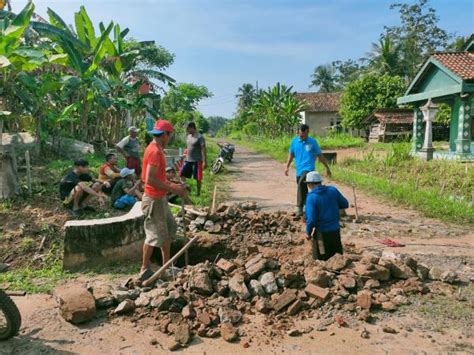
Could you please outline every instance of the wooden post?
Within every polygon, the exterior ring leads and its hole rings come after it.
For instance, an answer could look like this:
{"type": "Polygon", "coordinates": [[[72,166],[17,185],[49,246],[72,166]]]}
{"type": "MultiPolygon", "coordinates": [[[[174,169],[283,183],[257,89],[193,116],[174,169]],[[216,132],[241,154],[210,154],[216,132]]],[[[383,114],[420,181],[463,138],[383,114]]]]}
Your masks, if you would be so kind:
{"type": "MultiPolygon", "coordinates": [[[[181,204],[181,211],[183,222],[182,221],[183,235],[185,239],[187,239],[186,234],[186,223],[185,216],[186,212],[185,210],[184,199],[182,199],[181,204]]],[[[189,264],[189,253],[187,249],[185,251],[185,266],[188,266],[189,264]]]]}
{"type": "Polygon", "coordinates": [[[25,153],[26,168],[27,174],[27,179],[28,195],[31,196],[32,194],[31,172],[30,155],[30,154],[29,150],[26,150],[25,153]]]}
{"type": "Polygon", "coordinates": [[[211,212],[212,214],[215,213],[216,196],[217,190],[217,185],[215,185],[214,188],[213,194],[212,207],[211,212]]]}
{"type": "Polygon", "coordinates": [[[143,286],[149,286],[155,282],[168,267],[174,262],[197,240],[198,236],[196,236],[190,240],[186,245],[167,262],[148,279],[143,282],[143,286]]]}
{"type": "Polygon", "coordinates": [[[354,199],[355,210],[356,218],[355,220],[356,222],[359,221],[359,217],[358,210],[357,200],[355,190],[355,184],[352,184],[353,195],[354,199]]]}

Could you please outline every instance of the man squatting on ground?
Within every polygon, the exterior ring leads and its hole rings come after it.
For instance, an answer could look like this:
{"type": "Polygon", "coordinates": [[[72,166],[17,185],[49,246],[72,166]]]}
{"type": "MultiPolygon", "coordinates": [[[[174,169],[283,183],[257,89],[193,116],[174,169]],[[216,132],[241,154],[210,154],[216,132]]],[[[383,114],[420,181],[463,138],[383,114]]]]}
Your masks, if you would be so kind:
{"type": "Polygon", "coordinates": [[[140,149],[140,143],[137,137],[139,131],[136,127],[132,126],[128,128],[129,135],[124,138],[116,145],[116,149],[123,155],[126,160],[126,167],[130,169],[134,169],[137,175],[140,176],[141,172],[140,149]]]}
{"type": "Polygon", "coordinates": [[[293,160],[295,160],[297,189],[297,209],[296,213],[297,217],[301,217],[303,214],[304,207],[308,190],[305,181],[307,173],[315,170],[315,165],[316,157],[325,166],[327,176],[330,177],[331,173],[328,161],[324,156],[316,140],[309,136],[309,126],[303,123],[300,127],[298,136],[293,139],[290,145],[288,158],[285,173],[286,177],[289,173],[289,168],[293,160]]]}
{"type": "Polygon", "coordinates": [[[154,274],[150,267],[150,260],[155,246],[161,248],[162,262],[164,265],[170,258],[170,248],[172,239],[176,236],[177,227],[173,216],[169,207],[166,195],[170,192],[183,198],[187,195],[186,185],[173,183],[167,180],[166,175],[166,160],[164,149],[167,145],[172,135],[174,129],[171,123],[165,120],[157,120],[153,130],[149,132],[154,138],[145,151],[143,161],[142,180],[145,184],[145,192],[142,202],[142,209],[145,217],[144,226],[146,236],[143,248],[143,256],[140,274],[140,278],[143,282],[154,274]]]}
{"type": "Polygon", "coordinates": [[[180,177],[189,178],[193,177],[197,182],[197,196],[199,196],[201,192],[203,174],[203,170],[207,168],[207,152],[205,140],[202,134],[198,133],[195,122],[190,122],[187,126],[187,149],[186,160],[180,172],[180,177]]]}
{"type": "Polygon", "coordinates": [[[306,182],[310,191],[307,196],[306,205],[306,228],[307,238],[312,240],[312,251],[314,259],[327,260],[336,253],[343,254],[340,232],[339,215],[340,209],[345,209],[349,207],[348,201],[339,191],[336,187],[322,185],[323,180],[321,176],[318,172],[313,171],[306,174],[306,182]],[[324,252],[320,246],[318,242],[322,242],[324,252]]]}
{"type": "Polygon", "coordinates": [[[91,208],[87,205],[94,196],[96,198],[101,206],[105,203],[104,196],[101,192],[103,186],[101,182],[95,181],[89,173],[89,162],[83,159],[74,160],[74,165],[73,170],[63,177],[60,183],[59,188],[60,197],[65,207],[71,208],[72,214],[76,217],[78,217],[82,211],[91,208]]]}

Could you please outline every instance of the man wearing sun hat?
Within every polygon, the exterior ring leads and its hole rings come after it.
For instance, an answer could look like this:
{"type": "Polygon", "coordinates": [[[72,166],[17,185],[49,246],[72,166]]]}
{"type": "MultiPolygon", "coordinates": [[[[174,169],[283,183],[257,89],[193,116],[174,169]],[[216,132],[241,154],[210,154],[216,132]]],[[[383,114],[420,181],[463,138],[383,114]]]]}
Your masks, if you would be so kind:
{"type": "Polygon", "coordinates": [[[117,150],[123,155],[126,161],[126,167],[130,169],[134,169],[138,175],[141,173],[140,148],[140,143],[137,136],[139,131],[135,126],[129,126],[128,131],[129,135],[125,137],[118,143],[116,145],[117,150]]]}
{"type": "Polygon", "coordinates": [[[307,238],[313,241],[312,245],[313,255],[313,259],[327,260],[336,253],[343,254],[340,232],[339,217],[339,210],[349,208],[348,200],[342,195],[336,187],[332,186],[322,185],[323,180],[320,174],[313,170],[306,175],[306,182],[310,191],[307,196],[306,205],[306,228],[307,238]]]}
{"type": "Polygon", "coordinates": [[[111,194],[111,201],[114,208],[119,209],[123,209],[127,207],[132,207],[137,201],[142,199],[142,194],[140,191],[141,181],[135,181],[135,169],[124,168],[120,170],[120,178],[113,187],[111,194]]]}
{"type": "Polygon", "coordinates": [[[170,248],[172,239],[176,236],[177,227],[167,201],[167,193],[170,192],[176,195],[184,198],[187,194],[187,190],[185,185],[171,182],[166,178],[166,160],[164,149],[167,145],[173,133],[174,129],[171,123],[161,119],[156,121],[153,130],[148,131],[154,138],[145,151],[143,161],[143,168],[141,178],[145,185],[142,203],[142,210],[145,217],[144,226],[146,236],[143,248],[143,257],[140,278],[143,282],[154,274],[150,267],[150,260],[155,246],[161,248],[162,262],[164,265],[170,258],[170,248]]]}

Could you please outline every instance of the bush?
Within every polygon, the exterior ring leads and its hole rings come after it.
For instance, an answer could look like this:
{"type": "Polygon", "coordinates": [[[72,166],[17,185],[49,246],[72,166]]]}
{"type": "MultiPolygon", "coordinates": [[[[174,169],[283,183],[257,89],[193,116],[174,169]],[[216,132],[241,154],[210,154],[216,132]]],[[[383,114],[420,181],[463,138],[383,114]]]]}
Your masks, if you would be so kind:
{"type": "Polygon", "coordinates": [[[253,122],[246,124],[243,128],[243,133],[248,137],[258,136],[259,129],[257,124],[253,122]]]}

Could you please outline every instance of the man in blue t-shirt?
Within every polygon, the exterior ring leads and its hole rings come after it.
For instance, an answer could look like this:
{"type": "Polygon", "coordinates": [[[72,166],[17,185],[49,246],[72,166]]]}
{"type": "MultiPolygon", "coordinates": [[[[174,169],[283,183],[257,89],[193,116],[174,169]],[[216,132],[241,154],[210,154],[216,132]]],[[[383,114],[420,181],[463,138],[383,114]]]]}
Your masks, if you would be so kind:
{"type": "Polygon", "coordinates": [[[309,136],[309,126],[305,124],[301,124],[299,131],[299,135],[293,139],[290,145],[289,153],[285,173],[287,177],[289,173],[289,168],[293,160],[295,160],[297,189],[297,207],[296,216],[300,218],[303,214],[303,210],[306,200],[308,189],[305,183],[306,175],[309,172],[315,170],[315,165],[316,157],[325,166],[327,175],[329,178],[331,175],[330,167],[328,162],[322,153],[320,148],[316,140],[309,136]]]}

